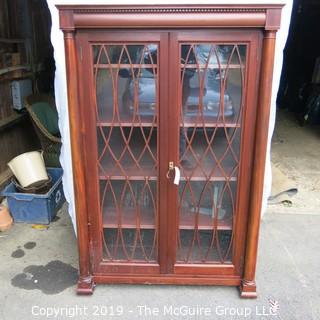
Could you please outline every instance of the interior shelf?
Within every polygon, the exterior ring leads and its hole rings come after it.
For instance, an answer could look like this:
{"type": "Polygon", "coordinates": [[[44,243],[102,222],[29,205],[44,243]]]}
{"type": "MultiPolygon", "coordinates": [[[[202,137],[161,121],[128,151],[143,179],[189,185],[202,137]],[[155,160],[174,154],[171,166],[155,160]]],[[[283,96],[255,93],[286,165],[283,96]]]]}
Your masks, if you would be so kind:
{"type": "MultiPolygon", "coordinates": [[[[239,154],[240,135],[232,138],[230,133],[229,140],[233,139],[232,146],[233,154],[225,136],[225,131],[215,133],[211,147],[211,152],[208,148],[208,144],[202,131],[193,136],[192,147],[192,153],[186,140],[181,142],[185,148],[180,155],[181,159],[179,166],[181,170],[181,181],[236,181],[238,173],[238,160],[234,158],[234,154],[239,154]]],[[[112,158],[109,148],[106,148],[105,152],[100,160],[99,167],[99,176],[100,180],[158,180],[158,166],[155,160],[157,160],[156,141],[156,130],[154,130],[154,135],[149,141],[149,149],[145,148],[145,141],[138,135],[140,129],[137,129],[137,135],[132,135],[129,144],[130,152],[126,149],[125,154],[121,157],[123,151],[126,146],[119,132],[115,132],[114,137],[110,138],[110,148],[116,159],[112,158]],[[151,157],[150,149],[153,155],[151,157]]],[[[103,139],[99,140],[99,155],[104,149],[105,143],[103,139]]]]}
{"type": "Polygon", "coordinates": [[[214,127],[221,128],[240,128],[240,123],[229,119],[230,120],[220,121],[222,120],[217,121],[217,119],[208,117],[204,117],[202,118],[199,113],[199,115],[197,116],[185,116],[183,122],[181,120],[180,125],[180,127],[191,128],[193,127],[198,128],[216,128],[214,127]]]}
{"type": "Polygon", "coordinates": [[[194,229],[203,230],[210,230],[214,229],[221,230],[232,230],[232,218],[229,216],[222,219],[218,219],[217,222],[211,216],[203,214],[198,214],[197,229],[196,226],[196,216],[195,212],[184,210],[182,210],[180,214],[179,223],[179,229],[184,230],[196,230],[194,229]]]}
{"type": "Polygon", "coordinates": [[[140,69],[144,68],[151,69],[157,69],[159,65],[155,64],[121,64],[123,63],[117,64],[118,63],[112,64],[106,63],[104,64],[94,64],[94,68],[108,69],[112,68],[113,69],[119,69],[123,68],[128,69],[134,68],[135,69],[140,69]]]}
{"type": "Polygon", "coordinates": [[[111,119],[102,119],[98,121],[97,122],[97,126],[104,127],[157,127],[157,118],[152,115],[146,116],[140,116],[140,117],[136,114],[134,122],[133,119],[133,114],[120,113],[120,119],[113,120],[111,119]]]}
{"type": "MultiPolygon", "coordinates": [[[[207,69],[205,68],[212,69],[234,69],[245,68],[244,64],[234,64],[220,63],[222,64],[214,63],[210,63],[208,64],[180,64],[181,69],[207,69]]],[[[144,68],[151,69],[155,69],[159,68],[157,64],[134,64],[136,63],[131,64],[115,63],[111,64],[107,63],[103,64],[93,64],[94,68],[101,69],[111,69],[109,68],[116,69],[132,69],[140,69],[144,68]]]]}
{"type": "Polygon", "coordinates": [[[207,64],[180,64],[181,69],[207,69],[205,68],[212,69],[234,69],[245,68],[245,65],[243,64],[229,64],[229,65],[225,63],[220,64],[216,63],[213,64],[211,63],[207,64]]]}
{"type": "MultiPolygon", "coordinates": [[[[155,181],[158,180],[158,177],[154,175],[150,175],[150,173],[145,173],[145,175],[141,174],[141,175],[136,174],[132,175],[124,176],[119,173],[119,175],[115,174],[111,176],[104,175],[100,175],[99,178],[101,180],[106,180],[123,181],[129,179],[127,180],[134,181],[144,181],[147,179],[151,181],[155,181]]],[[[196,173],[194,176],[190,177],[182,177],[181,176],[180,181],[219,181],[223,182],[228,180],[233,182],[237,181],[237,177],[235,176],[227,177],[227,178],[221,175],[219,176],[211,176],[210,178],[206,178],[205,176],[198,175],[197,177],[196,173]]]]}
{"type": "Polygon", "coordinates": [[[2,119],[0,119],[0,131],[2,131],[14,125],[27,118],[27,113],[25,112],[21,113],[14,113],[7,117],[2,119]]]}
{"type": "Polygon", "coordinates": [[[220,182],[227,181],[237,181],[237,171],[236,169],[234,174],[234,168],[230,167],[223,167],[225,175],[224,176],[222,172],[220,169],[216,168],[213,174],[214,175],[205,175],[203,171],[208,172],[212,169],[212,165],[207,165],[203,170],[199,168],[193,171],[191,170],[186,170],[182,168],[181,173],[180,181],[222,181],[220,182]],[[192,171],[192,176],[191,174],[192,171]]]}
{"type": "Polygon", "coordinates": [[[103,223],[103,228],[116,228],[120,227],[123,229],[136,229],[139,224],[140,229],[155,229],[156,225],[155,224],[155,218],[152,214],[152,209],[148,210],[145,209],[140,211],[140,215],[139,219],[140,223],[138,221],[136,213],[134,209],[128,210],[128,209],[121,211],[121,222],[117,220],[120,218],[117,214],[115,208],[104,208],[103,223]]]}
{"type": "MultiPolygon", "coordinates": [[[[148,210],[145,209],[140,211],[139,222],[136,213],[133,209],[129,210],[123,210],[121,214],[121,220],[119,221],[119,216],[114,208],[104,208],[103,223],[103,228],[112,228],[133,229],[137,229],[138,224],[140,229],[156,229],[156,220],[152,213],[152,209],[148,210]]],[[[231,217],[219,219],[216,224],[212,217],[206,215],[200,214],[199,215],[197,230],[210,230],[214,229],[221,230],[232,230],[232,221],[231,217]]],[[[192,230],[196,229],[195,213],[190,211],[182,211],[180,215],[179,225],[179,229],[188,230],[192,230]]]]}
{"type": "MultiPolygon", "coordinates": [[[[100,167],[99,174],[99,180],[119,180],[121,181],[126,180],[135,181],[133,180],[143,181],[147,180],[154,181],[158,181],[158,174],[157,169],[148,168],[142,169],[138,169],[134,166],[130,166],[124,167],[125,173],[117,167],[104,167],[104,169],[107,174],[104,174],[103,170],[100,167]]],[[[232,167],[223,167],[224,173],[217,166],[213,172],[213,175],[205,174],[204,173],[209,173],[212,168],[212,164],[208,163],[201,169],[199,167],[195,170],[191,169],[187,169],[181,168],[181,176],[180,181],[237,181],[237,170],[232,167]]]]}
{"type": "Polygon", "coordinates": [[[10,81],[24,79],[28,78],[32,78],[34,74],[31,72],[24,72],[20,74],[9,73],[0,76],[0,82],[10,81]]]}
{"type": "MultiPolygon", "coordinates": [[[[97,127],[152,127],[157,128],[157,121],[152,122],[152,117],[144,117],[139,121],[132,121],[132,119],[124,118],[120,121],[116,121],[108,120],[97,121],[97,127]]],[[[191,128],[193,127],[198,128],[237,128],[241,127],[240,123],[232,122],[223,122],[211,121],[204,118],[204,121],[195,119],[188,117],[188,120],[180,123],[180,127],[191,128]]]]}
{"type": "Polygon", "coordinates": [[[138,169],[134,166],[128,166],[124,168],[125,172],[125,175],[119,168],[105,167],[104,171],[108,173],[109,174],[104,174],[103,170],[101,168],[99,174],[99,179],[102,180],[134,180],[143,181],[147,179],[148,180],[154,181],[158,180],[157,174],[157,170],[152,168],[146,169],[138,169]]]}
{"type": "Polygon", "coordinates": [[[0,69],[0,75],[1,75],[15,71],[21,70],[25,70],[30,71],[31,69],[31,65],[29,64],[25,65],[22,65],[7,67],[0,69]]]}

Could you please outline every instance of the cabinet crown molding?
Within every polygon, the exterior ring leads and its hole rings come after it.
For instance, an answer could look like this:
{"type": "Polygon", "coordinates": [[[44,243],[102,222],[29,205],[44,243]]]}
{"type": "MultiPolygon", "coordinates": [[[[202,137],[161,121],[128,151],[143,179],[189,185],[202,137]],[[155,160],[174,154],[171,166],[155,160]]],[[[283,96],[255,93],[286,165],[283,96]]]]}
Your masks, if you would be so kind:
{"type": "Polygon", "coordinates": [[[280,25],[282,3],[277,5],[185,5],[149,6],[151,5],[137,6],[120,5],[114,6],[108,5],[100,6],[78,5],[57,5],[60,12],[60,26],[63,31],[74,29],[113,28],[185,28],[237,27],[262,28],[266,30],[275,30],[279,29],[280,25]]]}
{"type": "Polygon", "coordinates": [[[182,8],[177,7],[173,8],[163,8],[150,7],[146,8],[96,8],[92,9],[86,8],[77,8],[73,11],[78,14],[85,14],[89,13],[93,14],[110,13],[114,14],[131,13],[163,13],[167,14],[174,13],[230,13],[253,12],[266,12],[266,8],[214,8],[210,7],[200,8],[199,7],[191,8],[186,7],[182,8]]]}

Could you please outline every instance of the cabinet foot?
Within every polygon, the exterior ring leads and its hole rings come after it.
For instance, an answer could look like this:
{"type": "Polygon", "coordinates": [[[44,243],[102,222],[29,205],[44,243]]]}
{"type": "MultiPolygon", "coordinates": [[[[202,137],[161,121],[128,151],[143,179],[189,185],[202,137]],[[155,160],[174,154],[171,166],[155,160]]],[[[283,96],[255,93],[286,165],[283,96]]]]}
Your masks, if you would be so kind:
{"type": "Polygon", "coordinates": [[[86,276],[88,277],[80,277],[78,282],[77,289],[77,294],[80,295],[91,295],[93,292],[95,285],[91,276],[86,276]]]}
{"type": "Polygon", "coordinates": [[[241,281],[240,290],[240,297],[243,298],[257,298],[256,285],[255,281],[251,281],[243,280],[241,281]]]}

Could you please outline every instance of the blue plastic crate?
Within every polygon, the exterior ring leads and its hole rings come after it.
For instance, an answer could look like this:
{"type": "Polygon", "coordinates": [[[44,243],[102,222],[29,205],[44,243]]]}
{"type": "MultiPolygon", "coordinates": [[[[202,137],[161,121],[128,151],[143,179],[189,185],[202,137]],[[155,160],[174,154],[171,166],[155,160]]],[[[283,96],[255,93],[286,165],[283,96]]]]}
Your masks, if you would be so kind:
{"type": "Polygon", "coordinates": [[[37,224],[49,224],[53,219],[63,204],[65,200],[62,184],[62,178],[63,170],[60,168],[47,168],[47,172],[52,178],[52,186],[48,193],[44,194],[35,194],[19,193],[13,183],[11,183],[5,187],[1,194],[7,198],[9,208],[15,222],[21,222],[37,224]]]}

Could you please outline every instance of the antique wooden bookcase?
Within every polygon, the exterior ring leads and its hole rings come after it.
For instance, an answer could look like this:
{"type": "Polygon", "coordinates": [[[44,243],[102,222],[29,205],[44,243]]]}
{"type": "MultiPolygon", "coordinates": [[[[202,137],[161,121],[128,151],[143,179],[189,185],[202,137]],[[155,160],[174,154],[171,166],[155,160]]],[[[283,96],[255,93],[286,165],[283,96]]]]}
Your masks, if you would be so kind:
{"type": "Polygon", "coordinates": [[[256,297],[255,274],[266,149],[275,40],[275,36],[280,23],[281,5],[165,6],[69,6],[58,6],[60,13],[60,26],[64,33],[68,86],[68,94],[80,263],[79,294],[91,294],[96,283],[214,284],[240,286],[241,297],[256,297]]]}

